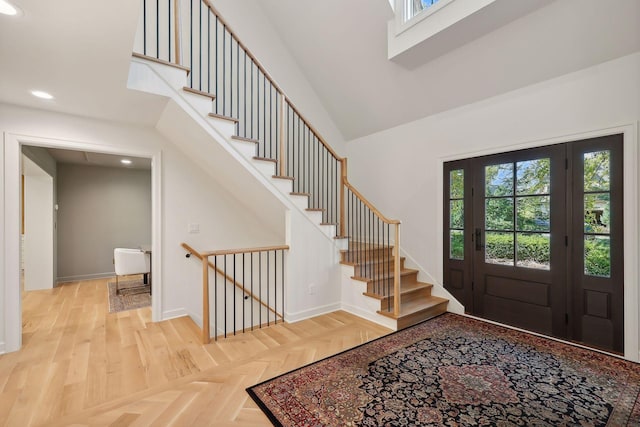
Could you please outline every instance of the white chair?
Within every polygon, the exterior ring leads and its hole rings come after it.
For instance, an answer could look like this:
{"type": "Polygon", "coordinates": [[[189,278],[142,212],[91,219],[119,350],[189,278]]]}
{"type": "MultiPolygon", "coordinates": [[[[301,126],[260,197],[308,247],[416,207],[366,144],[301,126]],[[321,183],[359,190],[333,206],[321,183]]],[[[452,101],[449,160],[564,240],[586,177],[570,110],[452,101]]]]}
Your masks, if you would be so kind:
{"type": "Polygon", "coordinates": [[[148,274],[150,271],[150,259],[149,254],[145,253],[139,249],[121,248],[114,248],[114,262],[116,278],[116,294],[119,294],[119,289],[118,276],[138,274],[148,274]]]}

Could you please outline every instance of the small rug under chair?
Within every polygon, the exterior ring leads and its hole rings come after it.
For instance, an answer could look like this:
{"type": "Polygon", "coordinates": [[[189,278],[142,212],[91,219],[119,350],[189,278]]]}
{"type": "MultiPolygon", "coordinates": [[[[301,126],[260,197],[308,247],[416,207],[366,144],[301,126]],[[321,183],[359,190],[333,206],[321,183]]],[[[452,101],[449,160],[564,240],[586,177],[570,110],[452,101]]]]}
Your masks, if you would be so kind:
{"type": "Polygon", "coordinates": [[[415,326],[389,335],[251,387],[247,391],[275,426],[587,426],[640,426],[640,365],[611,356],[457,315],[448,313],[415,326]]]}
{"type": "Polygon", "coordinates": [[[116,282],[108,282],[109,306],[109,312],[112,313],[141,308],[151,306],[150,284],[144,284],[142,279],[136,280],[120,280],[119,285],[120,293],[116,295],[116,282]]]}

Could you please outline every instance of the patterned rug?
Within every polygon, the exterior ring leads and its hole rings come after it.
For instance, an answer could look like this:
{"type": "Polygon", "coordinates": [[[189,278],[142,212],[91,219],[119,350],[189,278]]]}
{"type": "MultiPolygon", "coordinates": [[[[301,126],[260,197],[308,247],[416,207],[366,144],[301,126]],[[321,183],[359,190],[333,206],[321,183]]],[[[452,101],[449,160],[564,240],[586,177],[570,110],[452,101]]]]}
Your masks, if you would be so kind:
{"type": "Polygon", "coordinates": [[[453,314],[448,313],[434,319],[379,339],[251,387],[246,390],[276,426],[598,426],[640,426],[640,365],[603,354],[453,314]]]}
{"type": "Polygon", "coordinates": [[[120,294],[116,294],[116,283],[112,282],[108,283],[109,306],[109,312],[112,313],[124,311],[151,306],[150,284],[145,285],[142,279],[137,279],[139,280],[119,281],[120,294]]]}

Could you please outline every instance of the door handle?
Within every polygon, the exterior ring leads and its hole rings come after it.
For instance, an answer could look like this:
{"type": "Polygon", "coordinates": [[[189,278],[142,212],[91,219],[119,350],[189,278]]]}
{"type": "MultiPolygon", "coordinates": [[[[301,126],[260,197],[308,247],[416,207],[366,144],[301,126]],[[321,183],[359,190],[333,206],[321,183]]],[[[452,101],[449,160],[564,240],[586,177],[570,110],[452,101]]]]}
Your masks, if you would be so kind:
{"type": "Polygon", "coordinates": [[[481,228],[476,228],[475,231],[475,247],[476,251],[479,251],[483,249],[484,245],[482,241],[482,232],[481,228]]]}

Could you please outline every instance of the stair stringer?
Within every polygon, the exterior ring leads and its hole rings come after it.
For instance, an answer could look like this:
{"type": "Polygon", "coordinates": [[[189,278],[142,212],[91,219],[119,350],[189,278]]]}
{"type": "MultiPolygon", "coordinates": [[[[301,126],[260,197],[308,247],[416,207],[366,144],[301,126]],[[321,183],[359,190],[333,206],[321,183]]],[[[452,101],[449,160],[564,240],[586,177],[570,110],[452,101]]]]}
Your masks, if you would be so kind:
{"type": "MultiPolygon", "coordinates": [[[[241,199],[242,189],[248,182],[239,183],[234,179],[221,181],[219,174],[222,169],[231,176],[250,175],[253,185],[260,185],[264,190],[259,192],[270,195],[264,199],[275,198],[284,208],[283,220],[285,224],[286,242],[290,247],[287,256],[287,276],[290,280],[286,289],[285,320],[296,321],[340,309],[340,290],[338,286],[340,271],[340,249],[345,249],[346,239],[335,239],[335,225],[321,225],[315,213],[306,211],[309,202],[303,203],[299,196],[287,194],[293,191],[289,182],[289,188],[268,175],[264,168],[256,165],[261,161],[252,159],[255,154],[246,149],[246,142],[232,139],[236,126],[227,120],[210,117],[205,109],[206,105],[197,100],[195,107],[186,99],[194,95],[182,93],[186,79],[186,71],[133,57],[127,87],[168,98],[167,104],[156,126],[159,132],[169,139],[193,161],[215,179],[224,183],[225,187],[241,199]],[[315,286],[314,297],[307,296],[307,286],[315,286]],[[212,166],[218,169],[218,175],[211,173],[212,166]],[[313,264],[306,258],[312,252],[313,264]]],[[[194,320],[201,318],[197,313],[189,313],[194,320]]]]}
{"type": "Polygon", "coordinates": [[[376,312],[380,309],[380,300],[364,295],[367,289],[367,283],[363,281],[353,279],[355,272],[355,267],[341,264],[341,298],[343,310],[381,325],[393,330],[397,330],[397,321],[386,316],[381,315],[376,312]]]}
{"type": "Polygon", "coordinates": [[[431,289],[431,295],[447,299],[449,300],[447,311],[452,313],[463,314],[465,313],[464,306],[451,294],[446,290],[441,282],[437,280],[409,254],[401,247],[400,249],[401,255],[406,258],[405,264],[407,267],[415,269],[419,271],[418,276],[419,281],[427,282],[433,285],[431,289]]]}
{"type": "MultiPolygon", "coordinates": [[[[321,224],[315,212],[308,212],[288,194],[293,190],[279,180],[266,175],[263,168],[258,166],[259,160],[252,159],[255,154],[240,148],[247,142],[231,139],[236,127],[226,120],[209,117],[211,106],[210,101],[207,108],[199,99],[195,106],[189,100],[197,95],[184,92],[183,88],[186,83],[186,72],[168,65],[160,64],[139,58],[133,57],[131,61],[131,66],[128,85],[129,88],[167,97],[171,99],[157,125],[158,130],[175,142],[181,136],[172,131],[171,116],[178,113],[176,106],[187,113],[189,117],[208,133],[215,142],[248,171],[284,205],[289,209],[299,209],[322,232],[331,240],[336,235],[335,226],[321,224]],[[182,72],[182,81],[179,80],[182,72]]],[[[199,164],[203,164],[203,156],[193,152],[189,152],[183,141],[177,144],[194,160],[199,164]]],[[[219,166],[226,167],[229,163],[222,162],[219,166]]]]}

